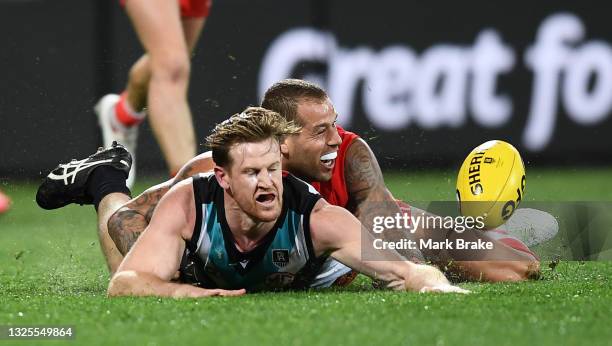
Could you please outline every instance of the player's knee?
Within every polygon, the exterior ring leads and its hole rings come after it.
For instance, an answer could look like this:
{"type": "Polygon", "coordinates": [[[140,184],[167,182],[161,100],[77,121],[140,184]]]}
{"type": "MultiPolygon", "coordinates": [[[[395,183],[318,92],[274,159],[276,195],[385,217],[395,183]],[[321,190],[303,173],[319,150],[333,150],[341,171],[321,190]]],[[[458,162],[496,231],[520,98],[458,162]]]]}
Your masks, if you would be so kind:
{"type": "Polygon", "coordinates": [[[188,82],[190,71],[190,62],[187,56],[183,54],[173,54],[158,60],[152,65],[152,70],[154,77],[161,82],[175,85],[185,84],[188,82]]]}

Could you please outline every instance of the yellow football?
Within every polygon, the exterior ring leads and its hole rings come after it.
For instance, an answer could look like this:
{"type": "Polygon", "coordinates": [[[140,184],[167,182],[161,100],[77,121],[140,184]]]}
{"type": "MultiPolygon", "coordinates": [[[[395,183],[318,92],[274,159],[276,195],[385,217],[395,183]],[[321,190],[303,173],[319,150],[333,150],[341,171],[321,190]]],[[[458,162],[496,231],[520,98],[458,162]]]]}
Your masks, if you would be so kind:
{"type": "Polygon", "coordinates": [[[509,143],[499,140],[493,140],[482,144],[472,150],[462,164],[457,177],[456,190],[460,213],[464,216],[481,217],[486,229],[493,229],[504,223],[511,216],[522,200],[524,193],[526,181],[524,164],[518,151],[509,143]]]}

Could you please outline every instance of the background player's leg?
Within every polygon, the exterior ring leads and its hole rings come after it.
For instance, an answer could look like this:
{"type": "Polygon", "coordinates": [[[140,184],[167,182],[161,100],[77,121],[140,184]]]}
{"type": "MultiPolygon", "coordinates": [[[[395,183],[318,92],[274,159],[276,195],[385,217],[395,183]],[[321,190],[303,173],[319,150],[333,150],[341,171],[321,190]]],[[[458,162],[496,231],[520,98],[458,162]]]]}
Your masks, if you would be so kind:
{"type": "MultiPolygon", "coordinates": [[[[145,117],[145,109],[147,105],[147,99],[151,77],[151,60],[149,54],[146,53],[134,63],[129,72],[127,85],[122,97],[112,94],[106,96],[97,104],[96,109],[103,132],[105,146],[110,146],[113,140],[117,140],[126,146],[131,153],[135,161],[138,127],[145,117]]],[[[204,16],[196,18],[182,18],[182,28],[188,51],[193,52],[205,22],[204,16]]],[[[127,182],[128,186],[133,186],[135,175],[135,162],[127,182]]],[[[171,174],[176,173],[171,170],[171,174]]]]}
{"type": "MultiPolygon", "coordinates": [[[[125,92],[127,101],[130,107],[137,112],[143,111],[147,103],[147,97],[151,75],[151,68],[149,54],[145,54],[135,62],[130,71],[125,92]]],[[[182,23],[183,31],[188,51],[193,53],[205,22],[205,18],[183,18],[182,23]]]]}
{"type": "Polygon", "coordinates": [[[108,230],[108,219],[131,198],[127,195],[122,193],[112,193],[105,196],[101,201],[98,207],[97,213],[98,215],[98,235],[102,251],[105,257],[111,276],[115,273],[119,265],[123,259],[123,255],[119,251],[113,240],[110,238],[108,230]]]}
{"type": "Polygon", "coordinates": [[[138,112],[142,112],[146,106],[148,90],[148,85],[151,77],[150,62],[148,54],[143,54],[134,64],[131,68],[128,76],[128,80],[125,92],[127,102],[130,108],[138,112]]]}
{"type": "Polygon", "coordinates": [[[179,10],[176,2],[161,0],[129,0],[126,4],[126,8],[138,35],[147,52],[151,72],[147,102],[150,121],[152,127],[171,172],[175,172],[196,153],[195,133],[192,124],[191,113],[187,103],[187,92],[190,68],[188,48],[183,31],[179,10]]]}

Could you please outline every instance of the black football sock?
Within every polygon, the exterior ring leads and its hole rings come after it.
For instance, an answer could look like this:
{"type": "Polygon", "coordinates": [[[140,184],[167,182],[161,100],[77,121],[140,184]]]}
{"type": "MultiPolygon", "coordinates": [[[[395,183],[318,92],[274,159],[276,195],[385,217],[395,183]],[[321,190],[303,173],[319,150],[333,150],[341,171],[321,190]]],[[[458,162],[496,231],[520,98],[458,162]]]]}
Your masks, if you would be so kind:
{"type": "Polygon", "coordinates": [[[131,197],[131,193],[126,184],[127,175],[122,171],[107,165],[105,165],[95,168],[88,178],[86,186],[86,192],[93,200],[94,206],[97,212],[100,203],[105,196],[111,193],[123,193],[131,197]]]}

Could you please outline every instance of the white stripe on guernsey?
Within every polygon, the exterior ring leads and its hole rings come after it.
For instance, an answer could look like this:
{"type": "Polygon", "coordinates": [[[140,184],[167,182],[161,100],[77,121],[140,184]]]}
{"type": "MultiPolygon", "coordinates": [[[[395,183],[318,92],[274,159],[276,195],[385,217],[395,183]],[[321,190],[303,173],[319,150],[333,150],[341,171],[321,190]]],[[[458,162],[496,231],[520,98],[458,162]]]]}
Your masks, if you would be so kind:
{"type": "Polygon", "coordinates": [[[298,254],[298,255],[303,256],[306,260],[306,262],[309,258],[309,254],[307,250],[307,247],[304,232],[303,225],[304,219],[303,221],[304,215],[300,215],[300,222],[299,227],[295,235],[295,248],[298,254]]]}
{"type": "Polygon", "coordinates": [[[337,276],[345,275],[344,274],[349,271],[346,270],[347,266],[337,261],[330,257],[331,258],[326,261],[326,265],[322,268],[323,270],[326,266],[329,270],[325,272],[319,273],[316,277],[316,279],[321,279],[338,272],[341,272],[342,274],[337,276]]]}
{"type": "Polygon", "coordinates": [[[207,178],[215,174],[214,173],[213,171],[208,171],[210,172],[198,173],[197,175],[204,178],[207,178]]]}
{"type": "Polygon", "coordinates": [[[294,241],[296,245],[295,249],[296,252],[298,256],[301,256],[302,250],[301,252],[301,248],[296,244],[300,244],[299,243],[298,233],[296,233],[294,237],[294,241]]]}
{"type": "Polygon", "coordinates": [[[303,183],[307,185],[308,187],[309,192],[313,194],[318,195],[320,194],[312,185],[301,179],[294,176],[293,176],[294,178],[303,183]]]}
{"type": "Polygon", "coordinates": [[[309,191],[309,192],[314,194],[319,195],[319,192],[311,185],[307,183],[306,183],[308,187],[309,191]]]}
{"type": "Polygon", "coordinates": [[[352,269],[337,261],[331,257],[328,257],[323,266],[320,273],[316,276],[314,280],[309,287],[314,288],[318,288],[329,287],[340,277],[351,271],[352,269]]]}
{"type": "Polygon", "coordinates": [[[51,173],[47,176],[51,179],[58,180],[63,180],[65,185],[73,184],[76,178],[77,173],[92,166],[101,164],[102,163],[107,163],[112,161],[112,159],[108,159],[104,160],[87,163],[85,163],[86,159],[80,161],[68,163],[69,164],[60,165],[61,168],[63,168],[63,174],[59,175],[51,173]],[[68,182],[68,178],[72,178],[70,182],[68,182]]]}
{"type": "Polygon", "coordinates": [[[206,240],[208,244],[203,244],[206,248],[210,247],[210,240],[208,236],[205,237],[207,225],[207,214],[206,205],[202,203],[201,207],[202,211],[202,222],[200,230],[199,238],[197,244],[197,246],[195,252],[197,253],[200,248],[203,241],[204,240],[206,240]]]}

